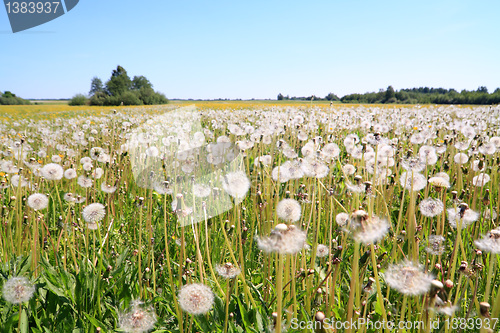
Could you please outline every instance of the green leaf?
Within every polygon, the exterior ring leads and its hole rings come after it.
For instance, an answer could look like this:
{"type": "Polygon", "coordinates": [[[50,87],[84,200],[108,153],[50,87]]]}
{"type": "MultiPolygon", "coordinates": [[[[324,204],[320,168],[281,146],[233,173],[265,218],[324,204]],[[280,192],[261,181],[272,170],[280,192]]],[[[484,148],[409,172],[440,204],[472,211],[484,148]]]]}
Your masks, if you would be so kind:
{"type": "Polygon", "coordinates": [[[23,307],[22,309],[20,321],[20,331],[23,333],[28,333],[28,329],[29,325],[27,313],[25,308],[23,307]]]}

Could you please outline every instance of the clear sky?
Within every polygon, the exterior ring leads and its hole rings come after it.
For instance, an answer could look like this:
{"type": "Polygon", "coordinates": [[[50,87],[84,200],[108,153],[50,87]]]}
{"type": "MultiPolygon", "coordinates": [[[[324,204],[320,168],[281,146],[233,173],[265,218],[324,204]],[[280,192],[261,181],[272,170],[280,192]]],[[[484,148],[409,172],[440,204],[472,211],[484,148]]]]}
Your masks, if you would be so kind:
{"type": "Polygon", "coordinates": [[[164,93],[169,98],[197,99],[234,98],[275,98],[279,92],[293,96],[326,95],[331,91],[340,97],[348,93],[376,91],[391,85],[396,89],[424,86],[474,90],[484,85],[491,91],[500,86],[500,1],[442,1],[438,0],[398,1],[325,0],[321,1],[234,0],[228,1],[172,0],[81,0],[75,8],[57,19],[24,32],[12,34],[5,8],[0,6],[0,91],[9,90],[24,98],[69,98],[78,93],[88,93],[92,77],[97,76],[106,82],[117,65],[123,66],[131,77],[144,74],[153,84],[155,89],[164,93]]]}

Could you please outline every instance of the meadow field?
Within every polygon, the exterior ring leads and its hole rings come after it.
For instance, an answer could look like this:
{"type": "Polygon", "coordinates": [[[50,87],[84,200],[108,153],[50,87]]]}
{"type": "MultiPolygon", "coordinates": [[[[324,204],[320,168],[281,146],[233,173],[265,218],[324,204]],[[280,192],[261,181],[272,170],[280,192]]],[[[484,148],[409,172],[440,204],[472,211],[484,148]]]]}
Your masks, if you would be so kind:
{"type": "Polygon", "coordinates": [[[353,105],[306,102],[240,101],[178,101],[162,106],[118,107],[72,107],[63,104],[0,106],[0,332],[225,332],[499,332],[500,307],[499,273],[500,233],[499,222],[500,106],[409,105],[353,105]]]}

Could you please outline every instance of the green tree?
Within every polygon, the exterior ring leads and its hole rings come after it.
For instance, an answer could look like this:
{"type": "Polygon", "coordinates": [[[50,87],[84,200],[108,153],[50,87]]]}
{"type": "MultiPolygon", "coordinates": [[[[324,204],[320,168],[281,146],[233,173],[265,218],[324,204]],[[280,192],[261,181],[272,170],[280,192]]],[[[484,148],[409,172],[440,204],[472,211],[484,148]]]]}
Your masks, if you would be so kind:
{"type": "Polygon", "coordinates": [[[395,99],[395,92],[393,87],[389,85],[385,93],[384,100],[385,103],[390,103],[394,101],[395,99]]]}
{"type": "Polygon", "coordinates": [[[89,96],[92,96],[98,93],[104,92],[104,88],[103,83],[101,79],[97,77],[93,77],[92,81],[91,82],[91,88],[89,92],[89,96]]]}
{"type": "Polygon", "coordinates": [[[284,97],[280,92],[277,97],[277,100],[283,100],[284,98],[284,97]]]}
{"type": "Polygon", "coordinates": [[[141,75],[142,76],[134,76],[132,82],[132,87],[131,85],[132,90],[140,90],[144,88],[144,89],[148,89],[152,90],[153,88],[153,86],[149,80],[145,77],[141,75]]]}
{"type": "Polygon", "coordinates": [[[339,100],[338,96],[330,92],[325,98],[326,99],[329,101],[339,101],[339,100]]]}
{"type": "Polygon", "coordinates": [[[118,65],[116,70],[113,70],[111,78],[106,83],[106,89],[109,95],[114,96],[118,96],[131,89],[132,82],[125,69],[118,65]]]}

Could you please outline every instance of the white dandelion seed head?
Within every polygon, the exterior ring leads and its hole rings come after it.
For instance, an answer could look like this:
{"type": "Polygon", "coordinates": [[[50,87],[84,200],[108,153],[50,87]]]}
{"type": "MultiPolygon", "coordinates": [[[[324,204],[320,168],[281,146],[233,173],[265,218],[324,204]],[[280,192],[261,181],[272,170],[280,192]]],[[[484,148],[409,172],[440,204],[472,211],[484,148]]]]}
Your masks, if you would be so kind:
{"type": "Polygon", "coordinates": [[[132,302],[131,307],[125,312],[119,314],[118,320],[120,329],[128,333],[143,333],[151,331],[154,327],[157,320],[156,315],[152,307],[146,308],[141,306],[141,302],[134,301],[136,302],[132,302]]]}
{"type": "Polygon", "coordinates": [[[462,153],[457,153],[454,157],[454,159],[455,163],[460,165],[463,164],[467,163],[469,158],[468,157],[466,154],[462,153]]]}
{"type": "Polygon", "coordinates": [[[7,280],[3,286],[2,290],[3,298],[8,302],[14,304],[19,304],[27,302],[31,299],[35,292],[35,286],[27,278],[23,277],[14,277],[7,280]]]}
{"type": "Polygon", "coordinates": [[[214,296],[212,290],[207,286],[203,284],[194,283],[185,285],[179,290],[178,301],[180,306],[184,311],[194,315],[199,315],[207,313],[212,308],[214,301],[214,296]]]}
{"type": "Polygon", "coordinates": [[[443,254],[445,250],[445,246],[444,241],[445,243],[445,239],[443,236],[439,235],[430,235],[427,240],[427,245],[425,249],[426,251],[427,252],[433,255],[439,255],[443,254]]]}
{"type": "Polygon", "coordinates": [[[420,191],[421,190],[426,186],[427,182],[425,176],[419,173],[415,172],[414,171],[412,176],[412,172],[408,171],[409,172],[403,172],[400,176],[400,182],[403,187],[408,190],[416,191],[420,191]]]}
{"type": "Polygon", "coordinates": [[[350,218],[349,214],[345,213],[346,212],[341,212],[336,215],[336,222],[338,226],[342,227],[346,226],[350,218]]]}
{"type": "Polygon", "coordinates": [[[451,227],[456,228],[459,222],[461,221],[461,228],[466,228],[479,218],[479,213],[476,212],[469,208],[464,209],[463,207],[453,207],[447,209],[448,217],[448,221],[451,227]]]}
{"type": "Polygon", "coordinates": [[[427,293],[431,289],[431,284],[434,278],[432,275],[423,272],[421,266],[408,261],[405,261],[399,264],[389,266],[383,275],[386,282],[390,287],[404,294],[415,296],[427,293]]]}
{"type": "Polygon", "coordinates": [[[318,244],[317,247],[316,253],[316,257],[320,258],[328,256],[329,252],[329,247],[323,244],[318,244]]]}
{"type": "Polygon", "coordinates": [[[481,187],[483,186],[490,181],[490,177],[488,174],[484,173],[481,173],[476,176],[474,176],[472,181],[473,185],[477,187],[481,187]]]}
{"type": "Polygon", "coordinates": [[[446,179],[446,178],[434,176],[434,177],[429,178],[428,183],[437,188],[448,188],[451,186],[449,180],[446,179]]]}
{"type": "Polygon", "coordinates": [[[222,265],[219,265],[221,264],[216,265],[215,269],[218,274],[222,277],[227,279],[231,279],[236,277],[237,276],[241,273],[241,270],[237,267],[230,263],[226,263],[222,265]]]}
{"type": "Polygon", "coordinates": [[[497,228],[490,231],[480,239],[475,240],[474,243],[476,247],[483,251],[492,253],[493,254],[499,254],[500,252],[500,228],[497,228]]]}
{"type": "Polygon", "coordinates": [[[40,193],[37,193],[30,195],[27,200],[27,202],[28,206],[35,210],[39,210],[44,209],[48,206],[49,200],[49,198],[44,194],[40,193]]]}
{"type": "Polygon", "coordinates": [[[430,198],[426,198],[420,202],[419,207],[421,214],[427,217],[433,217],[438,215],[442,213],[444,209],[444,205],[442,201],[439,199],[430,198]]]}
{"type": "Polygon", "coordinates": [[[64,173],[64,170],[62,166],[58,164],[54,163],[50,163],[45,165],[40,169],[41,176],[48,180],[59,180],[63,177],[64,173]]]}
{"type": "Polygon", "coordinates": [[[295,222],[299,220],[301,216],[301,207],[298,201],[293,199],[282,199],[278,204],[276,208],[277,216],[281,219],[288,222],[295,222]]]}
{"type": "Polygon", "coordinates": [[[246,174],[242,171],[236,171],[234,172],[230,172],[225,175],[221,177],[222,188],[232,197],[238,199],[243,199],[246,195],[250,187],[250,182],[246,174]]]}
{"type": "Polygon", "coordinates": [[[85,221],[90,224],[94,224],[101,221],[105,216],[106,214],[105,206],[103,204],[99,203],[92,203],[87,206],[82,210],[82,214],[85,221]]]}
{"type": "Polygon", "coordinates": [[[70,168],[64,171],[64,177],[67,179],[73,179],[77,177],[77,173],[75,169],[74,168],[70,168]]]}
{"type": "Polygon", "coordinates": [[[271,232],[271,234],[267,237],[257,237],[256,239],[258,248],[267,253],[277,252],[283,254],[294,254],[300,252],[306,245],[306,232],[293,225],[278,224],[271,232]]]}

